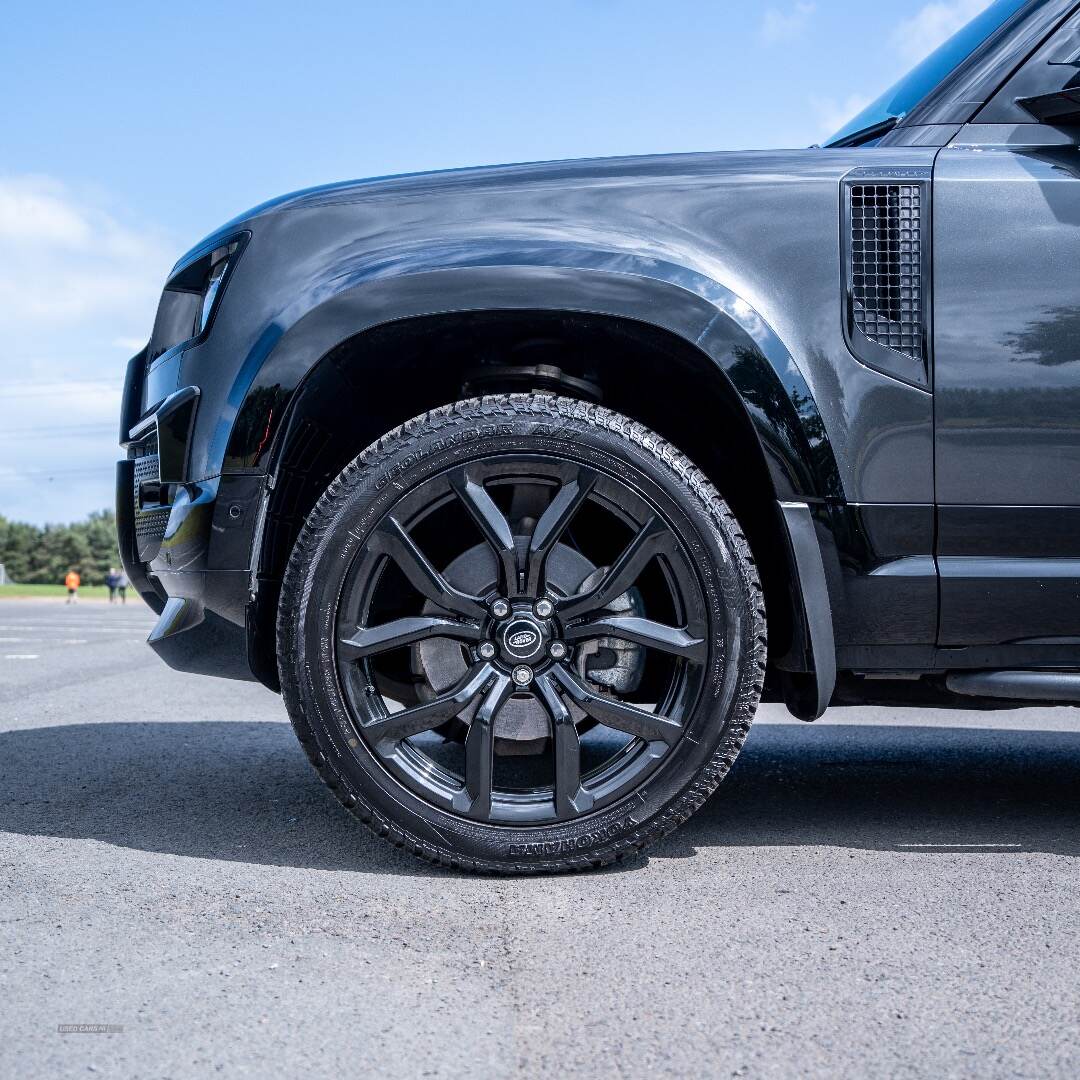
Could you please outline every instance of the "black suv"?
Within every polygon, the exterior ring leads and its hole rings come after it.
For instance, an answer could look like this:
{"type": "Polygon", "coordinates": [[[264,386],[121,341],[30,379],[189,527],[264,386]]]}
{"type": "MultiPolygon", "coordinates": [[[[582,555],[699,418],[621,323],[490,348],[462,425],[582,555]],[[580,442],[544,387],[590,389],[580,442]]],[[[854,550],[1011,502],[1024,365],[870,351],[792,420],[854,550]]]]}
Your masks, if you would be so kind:
{"type": "Polygon", "coordinates": [[[637,851],[688,818],[730,769],[762,696],[811,721],[831,703],[991,708],[1080,699],[1080,17],[1074,0],[998,0],[823,147],[514,165],[335,184],[282,197],[233,220],[181,259],[166,284],[148,347],[128,364],[117,507],[124,567],[159,618],[149,643],[179,669],[258,680],[282,693],[303,747],[343,804],[380,834],[430,860],[477,870],[528,872],[597,866],[637,851]]]}

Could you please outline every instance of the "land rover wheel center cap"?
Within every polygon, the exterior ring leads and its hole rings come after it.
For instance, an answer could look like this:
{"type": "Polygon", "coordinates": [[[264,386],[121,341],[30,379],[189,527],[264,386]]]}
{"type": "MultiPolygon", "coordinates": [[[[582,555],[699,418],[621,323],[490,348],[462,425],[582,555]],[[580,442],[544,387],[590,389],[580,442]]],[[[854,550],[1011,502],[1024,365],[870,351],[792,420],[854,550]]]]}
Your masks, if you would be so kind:
{"type": "Polygon", "coordinates": [[[505,626],[501,628],[498,636],[502,656],[508,664],[529,664],[543,655],[547,641],[547,635],[539,623],[527,616],[518,615],[508,620],[505,626]]]}

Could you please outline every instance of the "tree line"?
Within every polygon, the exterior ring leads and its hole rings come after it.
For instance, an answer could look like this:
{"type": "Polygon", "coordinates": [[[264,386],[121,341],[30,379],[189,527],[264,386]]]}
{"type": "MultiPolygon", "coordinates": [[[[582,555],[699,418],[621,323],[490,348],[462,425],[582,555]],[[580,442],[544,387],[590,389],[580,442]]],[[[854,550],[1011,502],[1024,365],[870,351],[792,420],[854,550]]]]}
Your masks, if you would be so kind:
{"type": "Polygon", "coordinates": [[[0,514],[0,559],[10,580],[20,584],[61,584],[67,572],[73,568],[79,572],[85,584],[102,584],[109,567],[120,567],[115,519],[112,511],[104,510],[91,514],[86,520],[72,524],[38,526],[21,522],[9,521],[0,514]]]}

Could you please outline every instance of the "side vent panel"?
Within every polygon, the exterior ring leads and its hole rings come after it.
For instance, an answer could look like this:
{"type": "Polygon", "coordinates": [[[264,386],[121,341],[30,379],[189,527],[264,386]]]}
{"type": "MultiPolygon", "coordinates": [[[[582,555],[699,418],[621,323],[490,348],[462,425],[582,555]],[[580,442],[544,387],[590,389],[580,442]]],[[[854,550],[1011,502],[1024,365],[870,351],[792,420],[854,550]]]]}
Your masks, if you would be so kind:
{"type": "Polygon", "coordinates": [[[864,364],[924,388],[929,384],[930,319],[929,260],[930,169],[922,168],[874,170],[860,169],[846,175],[842,183],[842,236],[845,294],[845,329],[850,349],[864,364]]]}

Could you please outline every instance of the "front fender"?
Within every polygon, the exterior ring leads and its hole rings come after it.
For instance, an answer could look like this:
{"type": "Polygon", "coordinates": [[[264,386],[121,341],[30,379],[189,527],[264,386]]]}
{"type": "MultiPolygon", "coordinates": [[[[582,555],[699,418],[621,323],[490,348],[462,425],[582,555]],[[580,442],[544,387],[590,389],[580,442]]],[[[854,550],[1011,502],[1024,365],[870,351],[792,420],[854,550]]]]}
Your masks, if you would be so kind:
{"type": "Polygon", "coordinates": [[[843,496],[839,472],[820,411],[797,363],[763,318],[729,288],[695,270],[651,258],[540,244],[523,246],[446,244],[365,256],[311,284],[258,339],[240,367],[229,393],[230,404],[208,446],[207,471],[218,461],[223,472],[265,469],[295,390],[320,359],[345,340],[385,323],[420,316],[484,310],[570,311],[635,319],[674,334],[697,348],[727,377],[745,406],[765,454],[777,498],[788,501],[843,496]]]}

